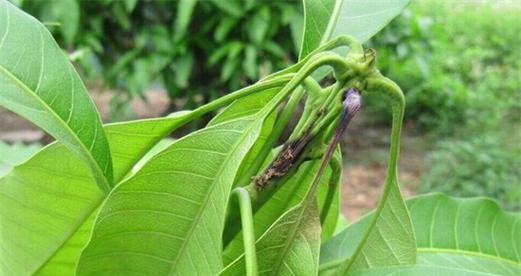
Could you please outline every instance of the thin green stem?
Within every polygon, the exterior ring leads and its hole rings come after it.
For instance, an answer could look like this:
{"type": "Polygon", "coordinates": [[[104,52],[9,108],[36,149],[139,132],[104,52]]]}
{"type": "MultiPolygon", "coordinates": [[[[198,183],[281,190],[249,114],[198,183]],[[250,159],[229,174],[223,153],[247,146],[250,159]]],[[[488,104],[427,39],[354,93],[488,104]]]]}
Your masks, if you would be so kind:
{"type": "Polygon", "coordinates": [[[307,77],[302,83],[303,88],[308,92],[308,94],[315,96],[321,96],[322,93],[323,95],[323,90],[321,86],[312,78],[311,77],[307,77]]]}
{"type": "Polygon", "coordinates": [[[297,137],[301,137],[306,128],[318,120],[319,116],[320,117],[324,115],[319,112],[323,104],[324,100],[322,98],[326,95],[326,101],[332,86],[330,86],[320,90],[319,94],[309,93],[305,104],[303,112],[296,126],[289,139],[291,140],[297,137]]]}
{"type": "Polygon", "coordinates": [[[325,51],[329,51],[335,49],[339,47],[346,46],[351,48],[350,54],[363,54],[363,48],[361,44],[354,38],[350,36],[346,35],[342,35],[333,39],[322,45],[313,51],[309,54],[303,59],[297,63],[285,69],[271,75],[266,78],[266,80],[289,73],[293,73],[299,71],[303,65],[313,58],[313,56],[325,51]]]}
{"type": "Polygon", "coordinates": [[[381,91],[390,97],[392,106],[392,123],[389,158],[388,169],[387,173],[389,178],[396,178],[397,174],[400,140],[401,130],[405,106],[405,100],[404,95],[400,87],[390,79],[382,76],[372,76],[367,79],[368,84],[367,89],[371,91],[381,91]]]}
{"type": "Polygon", "coordinates": [[[258,269],[256,252],[255,243],[254,223],[252,211],[251,200],[249,193],[247,190],[241,187],[237,187],[232,193],[232,195],[236,196],[239,204],[241,219],[243,238],[245,255],[246,267],[246,274],[249,276],[258,276],[258,269]]]}
{"type": "Polygon", "coordinates": [[[272,88],[281,86],[290,81],[296,74],[288,74],[257,83],[251,86],[247,87],[226,95],[215,100],[196,109],[189,114],[191,119],[196,118],[207,113],[230,103],[237,99],[248,95],[266,90],[272,88]]]}

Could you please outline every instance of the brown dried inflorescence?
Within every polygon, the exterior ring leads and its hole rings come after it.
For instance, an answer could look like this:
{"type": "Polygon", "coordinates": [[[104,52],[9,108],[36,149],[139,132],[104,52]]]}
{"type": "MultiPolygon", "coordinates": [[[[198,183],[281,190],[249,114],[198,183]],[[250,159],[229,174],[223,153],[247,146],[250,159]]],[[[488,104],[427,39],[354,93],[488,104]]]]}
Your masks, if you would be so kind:
{"type": "Polygon", "coordinates": [[[256,186],[260,189],[266,185],[272,178],[284,176],[298,160],[298,159],[304,150],[311,140],[313,136],[311,133],[312,126],[309,126],[301,137],[291,141],[285,143],[282,149],[265,171],[260,175],[254,178],[256,186]]]}

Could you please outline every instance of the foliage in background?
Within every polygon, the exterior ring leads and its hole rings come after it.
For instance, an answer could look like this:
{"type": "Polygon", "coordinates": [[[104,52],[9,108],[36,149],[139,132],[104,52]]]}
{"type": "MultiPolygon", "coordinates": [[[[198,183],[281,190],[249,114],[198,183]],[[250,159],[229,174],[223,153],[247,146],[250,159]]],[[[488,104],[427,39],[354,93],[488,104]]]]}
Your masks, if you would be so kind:
{"type": "MultiPolygon", "coordinates": [[[[400,16],[368,43],[379,50],[379,64],[381,71],[395,79],[404,89],[408,105],[406,119],[418,122],[423,128],[441,134],[448,134],[456,132],[464,125],[492,127],[509,119],[520,120],[518,115],[521,110],[521,53],[515,45],[521,45],[521,27],[518,16],[520,8],[495,7],[491,4],[438,2],[434,1],[414,3],[400,16]]],[[[371,103],[373,110],[373,119],[380,123],[386,113],[375,103],[371,103]]]]}
{"type": "MultiPolygon", "coordinates": [[[[318,47],[299,62],[252,85],[228,94],[192,111],[180,112],[166,117],[101,125],[99,116],[76,72],[45,27],[35,19],[5,1],[0,0],[0,105],[28,119],[58,139],[0,178],[0,240],[0,273],[8,275],[90,275],[94,274],[211,275],[371,275],[405,274],[410,275],[460,275],[462,271],[472,274],[521,274],[519,214],[506,213],[491,201],[482,199],[464,200],[437,195],[419,197],[406,204],[400,192],[397,174],[399,145],[405,100],[400,88],[375,68],[375,51],[366,51],[352,37],[342,36],[329,41],[329,33],[322,29],[314,33],[311,49],[318,47]],[[360,94],[356,89],[387,96],[388,105],[393,109],[387,175],[378,208],[371,214],[331,238],[339,213],[339,185],[342,163],[337,144],[350,119],[359,109],[360,94]],[[175,129],[194,119],[228,105],[204,128],[175,141],[159,142],[175,129]],[[288,139],[276,157],[270,155],[304,92],[308,94],[305,110],[293,132],[296,139],[288,139]],[[324,88],[310,77],[322,65],[332,66],[337,82],[324,88]],[[346,46],[352,49],[347,56],[341,56],[332,51],[346,46]],[[285,174],[260,185],[261,179],[285,174]],[[239,198],[239,207],[230,200],[230,196],[239,198]],[[319,260],[319,256],[330,256],[328,260],[319,260]],[[332,248],[323,243],[331,239],[332,248]],[[287,170],[294,161],[299,165],[287,170]],[[263,170],[263,163],[270,164],[267,170],[263,170]],[[233,258],[224,261],[224,254],[233,258]]],[[[359,37],[369,28],[376,32],[402,10],[407,0],[390,1],[388,6],[381,6],[379,1],[348,1],[349,7],[336,0],[305,0],[329,11],[325,17],[307,9],[305,29],[330,28],[339,21],[363,18],[372,24],[352,36],[359,37]]]]}
{"type": "Polygon", "coordinates": [[[20,143],[10,145],[0,140],[0,178],[9,172],[11,168],[21,163],[30,157],[39,150],[40,150],[42,146],[36,143],[27,145],[20,143]]]}
{"type": "MultiPolygon", "coordinates": [[[[430,132],[435,145],[428,159],[428,169],[422,177],[420,191],[440,191],[463,196],[489,195],[496,198],[510,209],[521,209],[520,185],[521,143],[521,53],[516,45],[521,45],[521,25],[519,21],[520,6],[494,6],[492,2],[483,4],[473,3],[456,3],[429,1],[416,1],[386,28],[368,43],[379,50],[379,65],[382,71],[393,78],[403,87],[407,101],[406,120],[413,122],[424,131],[430,132]]],[[[371,121],[377,123],[384,122],[389,113],[380,103],[368,98],[366,107],[371,121]]]]}
{"type": "Polygon", "coordinates": [[[119,91],[113,102],[116,113],[126,111],[127,103],[132,97],[143,96],[145,91],[156,82],[163,83],[172,101],[172,108],[191,108],[255,81],[264,76],[295,61],[295,41],[300,42],[300,37],[293,38],[291,29],[299,27],[302,21],[299,1],[265,1],[253,0],[245,1],[235,0],[223,2],[219,0],[209,1],[184,0],[176,1],[116,1],[112,0],[94,1],[65,0],[61,1],[22,1],[21,7],[44,22],[52,31],[60,45],[69,51],[88,80],[102,80],[102,85],[119,91]]]}
{"type": "MultiPolygon", "coordinates": [[[[515,196],[515,187],[521,183],[520,174],[509,174],[510,184],[500,181],[473,182],[476,187],[463,187],[464,192],[456,190],[469,181],[466,171],[472,170],[474,179],[503,179],[497,165],[477,160],[513,159],[504,164],[506,172],[514,172],[521,157],[516,158],[510,153],[521,151],[519,143],[509,143],[503,132],[521,131],[521,54],[514,45],[521,45],[521,26],[518,22],[518,7],[514,9],[473,3],[456,4],[432,1],[416,1],[401,15],[366,44],[378,50],[378,63],[382,72],[394,79],[405,89],[407,104],[406,119],[433,135],[440,145],[435,145],[428,161],[430,169],[423,178],[424,190],[431,189],[453,192],[464,195],[478,195],[481,190],[503,201],[505,193],[515,197],[506,206],[518,209],[521,203],[515,196]],[[471,148],[487,158],[470,159],[458,173],[447,174],[447,164],[440,161],[439,156],[455,156],[457,160],[462,147],[471,148]],[[459,185],[445,185],[447,177],[459,185]],[[483,146],[485,140],[494,147],[483,146]]],[[[196,1],[192,0],[170,1],[90,1],[64,0],[60,1],[17,1],[20,6],[47,23],[47,27],[53,30],[61,46],[67,49],[89,80],[103,80],[104,85],[121,91],[113,101],[116,113],[126,112],[128,98],[139,96],[156,81],[163,82],[173,100],[173,108],[189,108],[256,80],[274,70],[284,67],[295,59],[295,46],[301,41],[297,34],[302,21],[298,1],[244,1],[229,1],[224,6],[221,1],[196,1]]],[[[370,121],[376,124],[386,122],[390,113],[377,98],[366,97],[366,109],[370,121]]]]}
{"type": "Polygon", "coordinates": [[[517,145],[508,145],[520,141],[521,136],[504,138],[494,134],[485,134],[465,140],[461,139],[457,140],[449,139],[439,143],[429,157],[429,162],[434,166],[425,174],[421,183],[421,192],[439,191],[465,197],[480,195],[485,195],[494,197],[506,208],[510,210],[521,210],[521,148],[517,145]]]}

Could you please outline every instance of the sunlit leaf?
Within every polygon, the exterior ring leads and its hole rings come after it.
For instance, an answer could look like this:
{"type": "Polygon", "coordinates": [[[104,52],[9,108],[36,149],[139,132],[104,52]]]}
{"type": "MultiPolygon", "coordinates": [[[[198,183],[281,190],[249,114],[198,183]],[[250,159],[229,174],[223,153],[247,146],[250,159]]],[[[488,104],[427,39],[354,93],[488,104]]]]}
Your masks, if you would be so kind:
{"type": "Polygon", "coordinates": [[[91,240],[81,256],[77,271],[79,275],[107,272],[130,272],[152,274],[213,274],[221,270],[222,235],[226,205],[236,175],[241,163],[257,139],[266,118],[281,101],[283,96],[278,94],[261,111],[249,116],[241,117],[210,126],[180,139],[171,146],[155,156],[135,175],[116,187],[109,196],[96,221],[91,240]]]}
{"type": "Polygon", "coordinates": [[[0,105],[5,107],[22,116],[39,126],[63,143],[71,150],[82,158],[90,167],[101,189],[105,191],[109,190],[112,184],[112,166],[109,146],[102,127],[100,117],[81,80],[65,55],[44,26],[35,19],[4,0],[0,0],[0,105]]]}
{"type": "MultiPolygon", "coordinates": [[[[266,232],[256,243],[257,256],[261,256],[258,260],[259,271],[259,275],[316,275],[318,266],[318,256],[320,244],[320,223],[317,204],[313,197],[308,204],[300,204],[292,208],[281,216],[266,232]]],[[[246,275],[244,254],[223,270],[219,275],[246,275]]]]}
{"type": "MultiPolygon", "coordinates": [[[[460,199],[438,194],[431,194],[414,198],[407,201],[414,227],[418,250],[418,257],[417,264],[412,265],[374,268],[357,271],[352,275],[387,275],[391,273],[413,275],[438,275],[442,273],[446,275],[519,275],[521,271],[521,228],[517,226],[521,220],[521,215],[517,213],[509,213],[504,211],[492,200],[481,198],[460,199]]],[[[322,246],[321,253],[321,272],[328,275],[332,272],[340,260],[348,258],[352,255],[357,239],[366,228],[372,213],[352,225],[322,246]]]]}
{"type": "Polygon", "coordinates": [[[303,0],[305,16],[304,21],[304,36],[299,56],[300,60],[312,51],[332,38],[345,34],[353,36],[360,42],[364,42],[374,35],[390,22],[393,18],[397,16],[409,2],[409,0],[388,0],[384,1],[380,0],[303,0]]]}
{"type": "MultiPolygon", "coordinates": [[[[105,197],[97,188],[88,168],[85,163],[60,143],[53,143],[40,151],[27,161],[15,167],[6,175],[0,179],[0,238],[2,246],[0,248],[0,275],[24,275],[40,272],[49,275],[73,275],[77,259],[90,234],[91,226],[97,210],[105,197]]],[[[120,181],[154,144],[165,135],[186,121],[185,116],[137,121],[113,124],[104,127],[111,147],[114,164],[114,176],[116,182],[120,181]]]]}

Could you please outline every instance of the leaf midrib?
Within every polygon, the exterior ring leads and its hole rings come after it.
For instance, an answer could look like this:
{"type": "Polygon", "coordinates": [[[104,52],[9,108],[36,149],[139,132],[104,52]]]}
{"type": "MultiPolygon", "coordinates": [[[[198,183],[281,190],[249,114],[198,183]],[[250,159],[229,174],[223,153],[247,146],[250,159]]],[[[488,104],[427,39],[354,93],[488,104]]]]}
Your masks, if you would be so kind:
{"type": "Polygon", "coordinates": [[[93,215],[106,197],[105,195],[100,195],[99,199],[95,202],[85,215],[80,218],[76,224],[72,227],[72,231],[67,235],[56,249],[51,252],[43,262],[30,273],[27,275],[34,275],[40,271],[43,267],[49,263],[49,262],[64,246],[78,231],[81,228],[91,215],[93,215]]]}
{"type": "MultiPolygon", "coordinates": [[[[172,263],[172,265],[167,275],[172,275],[172,273],[184,252],[191,238],[194,233],[196,228],[209,201],[214,191],[217,181],[220,177],[215,177],[211,184],[209,191],[203,200],[203,204],[202,204],[194,218],[193,222],[188,231],[188,234],[182,244],[176,257],[172,263]]],[[[226,164],[227,164],[232,157],[239,146],[244,140],[248,135],[249,131],[250,131],[260,122],[258,121],[263,121],[264,117],[260,116],[257,118],[252,120],[252,122],[248,128],[243,132],[238,140],[234,145],[233,148],[222,163],[223,164],[220,168],[215,175],[220,176],[225,168],[227,168],[226,164]]],[[[249,116],[236,120],[249,120],[249,116]]]]}
{"type": "Polygon", "coordinates": [[[57,118],[57,120],[73,137],[78,143],[83,151],[87,153],[90,163],[93,163],[96,170],[101,175],[104,182],[103,185],[110,191],[110,186],[106,177],[100,167],[98,163],[93,157],[91,153],[79,138],[76,133],[71,129],[69,125],[65,123],[63,119],[44,101],[39,97],[37,97],[35,92],[24,84],[18,77],[13,74],[6,68],[0,63],[0,74],[2,74],[13,81],[14,84],[16,85],[28,94],[43,106],[53,117],[57,118]]]}

